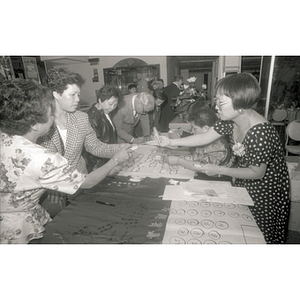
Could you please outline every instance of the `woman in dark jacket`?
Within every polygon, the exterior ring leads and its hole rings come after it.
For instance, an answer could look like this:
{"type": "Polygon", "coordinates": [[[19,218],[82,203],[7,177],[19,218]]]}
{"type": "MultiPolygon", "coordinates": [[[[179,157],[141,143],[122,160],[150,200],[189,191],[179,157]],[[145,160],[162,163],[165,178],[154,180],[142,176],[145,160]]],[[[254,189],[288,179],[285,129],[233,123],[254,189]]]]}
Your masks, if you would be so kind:
{"type": "MultiPolygon", "coordinates": [[[[87,112],[91,125],[100,141],[109,144],[117,144],[117,137],[115,128],[111,120],[111,114],[116,107],[121,98],[121,93],[118,88],[111,85],[104,85],[97,93],[97,101],[87,112]]],[[[86,161],[88,172],[91,172],[93,169],[98,168],[107,162],[107,159],[103,158],[97,157],[83,150],[83,155],[86,161]]]]}

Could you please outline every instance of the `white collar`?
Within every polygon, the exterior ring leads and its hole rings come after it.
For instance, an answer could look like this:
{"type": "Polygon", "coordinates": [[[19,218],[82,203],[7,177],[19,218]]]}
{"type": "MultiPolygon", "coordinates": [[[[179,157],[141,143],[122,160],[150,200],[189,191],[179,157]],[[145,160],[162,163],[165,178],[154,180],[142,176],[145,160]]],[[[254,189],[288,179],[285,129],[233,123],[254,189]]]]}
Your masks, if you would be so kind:
{"type": "Polygon", "coordinates": [[[135,117],[136,112],[135,108],[135,104],[134,103],[137,96],[138,95],[134,95],[132,98],[133,114],[135,117]]]}
{"type": "Polygon", "coordinates": [[[172,83],[174,84],[180,89],[179,85],[175,82],[172,83]]]}

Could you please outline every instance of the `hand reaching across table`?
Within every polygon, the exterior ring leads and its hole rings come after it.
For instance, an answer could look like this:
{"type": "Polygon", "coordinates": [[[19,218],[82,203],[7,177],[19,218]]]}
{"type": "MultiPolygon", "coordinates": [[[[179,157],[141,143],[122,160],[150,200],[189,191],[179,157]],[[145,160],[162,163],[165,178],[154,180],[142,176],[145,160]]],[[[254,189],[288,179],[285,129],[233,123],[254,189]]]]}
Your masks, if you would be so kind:
{"type": "Polygon", "coordinates": [[[206,165],[200,164],[193,164],[197,171],[198,172],[206,174],[206,175],[211,176],[220,175],[221,171],[222,171],[222,167],[217,165],[211,164],[204,164],[206,165]]]}

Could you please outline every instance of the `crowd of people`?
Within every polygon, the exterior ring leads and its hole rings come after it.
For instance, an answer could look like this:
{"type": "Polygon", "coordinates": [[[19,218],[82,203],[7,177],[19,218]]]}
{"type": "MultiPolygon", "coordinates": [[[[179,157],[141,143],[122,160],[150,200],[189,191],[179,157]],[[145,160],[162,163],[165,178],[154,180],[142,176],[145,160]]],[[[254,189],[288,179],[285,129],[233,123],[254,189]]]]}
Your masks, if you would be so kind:
{"type": "MultiPolygon", "coordinates": [[[[93,187],[111,173],[115,167],[129,159],[133,150],[132,144],[142,144],[152,140],[154,127],[160,132],[168,132],[170,123],[175,117],[174,106],[183,84],[182,76],[176,76],[171,84],[165,87],[162,79],[156,79],[149,83],[149,92],[138,92],[138,86],[134,84],[128,85],[128,94],[123,96],[118,88],[108,84],[104,85],[97,93],[96,101],[86,113],[79,110],[80,93],[84,80],[80,75],[63,68],[48,70],[45,82],[41,84],[25,79],[4,80],[0,84],[1,173],[1,194],[0,227],[1,243],[27,243],[43,236],[44,227],[60,210],[64,209],[76,194],[82,190],[93,187]]],[[[208,176],[230,176],[235,186],[245,187],[255,203],[250,209],[267,243],[285,243],[289,210],[289,179],[282,146],[278,134],[268,121],[256,112],[253,107],[259,99],[261,90],[257,80],[250,74],[243,73],[225,77],[218,81],[216,88],[215,109],[197,101],[188,110],[188,121],[193,129],[187,136],[174,139],[162,134],[155,140],[160,147],[175,146],[185,146],[193,148],[193,162],[171,155],[168,158],[170,164],[177,164],[208,176]]]]}

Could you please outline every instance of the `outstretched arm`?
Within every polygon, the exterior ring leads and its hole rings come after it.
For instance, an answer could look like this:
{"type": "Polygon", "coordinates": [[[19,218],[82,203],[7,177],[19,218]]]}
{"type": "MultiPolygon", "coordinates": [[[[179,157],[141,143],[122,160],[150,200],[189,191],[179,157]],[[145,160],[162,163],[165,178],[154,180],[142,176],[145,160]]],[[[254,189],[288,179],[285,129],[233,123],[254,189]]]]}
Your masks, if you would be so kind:
{"type": "Polygon", "coordinates": [[[122,163],[128,160],[133,150],[132,149],[130,145],[128,143],[128,145],[125,149],[125,147],[115,154],[112,159],[109,160],[106,164],[86,175],[86,180],[82,183],[81,188],[86,189],[91,188],[106,178],[107,175],[120,163],[122,163]]]}
{"type": "Polygon", "coordinates": [[[177,156],[168,156],[168,160],[169,164],[173,165],[176,164],[185,168],[193,171],[197,171],[197,168],[194,166],[195,162],[193,161],[189,161],[181,157],[177,156]]]}
{"type": "Polygon", "coordinates": [[[250,179],[260,179],[264,177],[265,175],[266,170],[267,166],[263,163],[259,166],[254,166],[252,165],[248,167],[242,168],[232,168],[210,164],[206,165],[199,165],[195,163],[194,164],[195,167],[198,172],[204,173],[209,176],[220,175],[224,175],[237,178],[250,179]]]}
{"type": "Polygon", "coordinates": [[[219,134],[211,127],[208,131],[202,134],[197,134],[189,136],[184,138],[176,139],[169,139],[168,137],[164,136],[160,136],[160,146],[164,147],[169,146],[190,146],[188,147],[200,146],[208,144],[216,140],[222,136],[219,134]]]}

